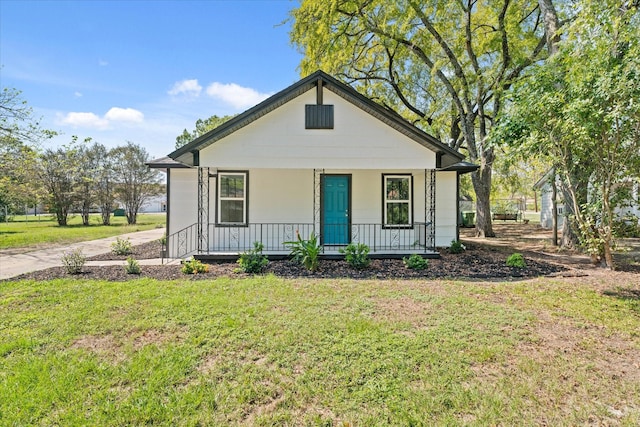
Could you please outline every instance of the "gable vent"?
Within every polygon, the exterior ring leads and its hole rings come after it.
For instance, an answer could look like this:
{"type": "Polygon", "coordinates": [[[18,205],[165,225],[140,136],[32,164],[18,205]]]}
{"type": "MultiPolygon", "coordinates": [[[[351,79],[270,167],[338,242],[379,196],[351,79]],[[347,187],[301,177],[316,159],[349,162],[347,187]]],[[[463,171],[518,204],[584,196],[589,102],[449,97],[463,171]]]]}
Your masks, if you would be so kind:
{"type": "Polygon", "coordinates": [[[334,129],[334,105],[319,105],[307,104],[305,107],[305,129],[334,129]]]}

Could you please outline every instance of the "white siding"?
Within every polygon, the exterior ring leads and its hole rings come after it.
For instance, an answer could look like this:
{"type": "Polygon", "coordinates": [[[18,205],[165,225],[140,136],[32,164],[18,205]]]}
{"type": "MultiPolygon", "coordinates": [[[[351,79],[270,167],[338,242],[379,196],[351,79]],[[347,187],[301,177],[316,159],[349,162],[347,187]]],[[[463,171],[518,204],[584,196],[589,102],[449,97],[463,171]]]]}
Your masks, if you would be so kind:
{"type": "MultiPolygon", "coordinates": [[[[543,185],[540,189],[541,202],[540,209],[540,224],[543,229],[553,229],[553,215],[552,192],[552,187],[548,183],[543,185]]],[[[564,206],[562,203],[558,203],[558,228],[560,229],[563,225],[564,216],[563,213],[564,206]]]]}
{"type": "MultiPolygon", "coordinates": [[[[251,227],[212,227],[213,234],[210,243],[212,251],[229,250],[247,248],[256,240],[262,240],[267,248],[278,247],[283,241],[293,239],[297,229],[307,237],[314,223],[314,174],[312,169],[254,169],[245,169],[249,175],[248,216],[251,227]],[[258,226],[254,224],[288,224],[294,226],[258,226]]],[[[325,169],[324,174],[346,174],[351,176],[351,224],[369,224],[361,229],[362,234],[355,240],[365,242],[371,246],[389,243],[394,230],[382,230],[382,174],[405,174],[410,173],[413,177],[412,215],[415,223],[425,222],[425,203],[424,170],[391,170],[387,169],[365,170],[325,169]],[[370,240],[374,235],[378,237],[376,241],[370,240]]],[[[456,235],[456,186],[456,172],[439,172],[436,176],[436,246],[448,246],[456,235]]],[[[406,243],[411,243],[419,240],[420,227],[416,227],[413,231],[402,231],[406,243]]],[[[212,192],[210,213],[212,222],[215,222],[216,199],[215,194],[215,179],[211,179],[212,192]]],[[[196,189],[195,176],[189,185],[196,189]]],[[[193,211],[195,223],[195,205],[193,211]]]]}
{"type": "Polygon", "coordinates": [[[456,189],[457,177],[457,172],[436,172],[436,247],[446,247],[450,246],[452,240],[456,240],[457,224],[457,193],[456,189]]]}
{"type": "Polygon", "coordinates": [[[435,168],[435,153],[404,135],[328,90],[324,90],[324,103],[334,105],[334,130],[305,130],[305,104],[315,104],[316,93],[313,89],[204,149],[200,153],[200,165],[230,169],[263,168],[268,167],[297,169],[301,168],[350,169],[414,169],[435,168]]]}
{"type": "Polygon", "coordinates": [[[171,169],[169,183],[170,187],[169,194],[169,203],[170,211],[169,215],[168,234],[173,234],[184,228],[197,223],[197,203],[198,197],[197,190],[197,169],[171,169]]]}

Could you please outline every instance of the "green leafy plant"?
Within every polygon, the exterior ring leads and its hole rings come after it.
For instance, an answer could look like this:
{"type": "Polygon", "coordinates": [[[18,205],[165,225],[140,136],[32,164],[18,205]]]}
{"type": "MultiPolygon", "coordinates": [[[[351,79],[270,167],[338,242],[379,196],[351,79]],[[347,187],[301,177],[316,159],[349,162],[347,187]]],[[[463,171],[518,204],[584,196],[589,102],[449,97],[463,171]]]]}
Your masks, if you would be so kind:
{"type": "Polygon", "coordinates": [[[506,260],[506,265],[510,267],[521,268],[525,268],[526,264],[523,255],[520,253],[512,253],[506,260]]]}
{"type": "Polygon", "coordinates": [[[356,244],[352,242],[344,248],[340,249],[340,253],[345,254],[345,259],[350,266],[356,269],[363,269],[368,267],[370,263],[370,260],[368,256],[370,249],[368,245],[361,243],[356,244]]]}
{"type": "Polygon", "coordinates": [[[192,258],[184,261],[181,269],[182,273],[187,274],[200,274],[208,272],[209,268],[208,265],[203,263],[199,260],[192,258]]]}
{"type": "Polygon", "coordinates": [[[167,241],[167,237],[166,234],[167,233],[163,234],[161,238],[158,239],[159,243],[163,246],[166,246],[167,241]]]}
{"type": "Polygon", "coordinates": [[[131,256],[127,258],[125,266],[125,270],[127,274],[141,274],[141,268],[139,262],[132,257],[131,256]]]}
{"type": "Polygon", "coordinates": [[[243,252],[237,261],[240,267],[240,269],[246,273],[255,274],[262,272],[269,262],[267,256],[262,253],[264,246],[261,242],[255,241],[253,249],[243,252]]]}
{"type": "Polygon", "coordinates": [[[111,249],[113,254],[120,255],[128,255],[132,253],[132,246],[131,242],[129,238],[123,239],[117,237],[115,241],[111,245],[111,249]]]}
{"type": "Polygon", "coordinates": [[[68,274],[77,274],[81,273],[83,267],[86,262],[86,258],[83,253],[81,249],[78,248],[69,252],[65,252],[61,258],[61,260],[68,274]]]}
{"type": "Polygon", "coordinates": [[[428,264],[428,260],[424,258],[418,254],[412,254],[411,256],[403,258],[403,262],[407,268],[415,270],[423,270],[427,268],[428,264]]]}
{"type": "Polygon", "coordinates": [[[465,251],[466,247],[460,241],[456,240],[452,240],[451,244],[449,248],[449,253],[454,254],[459,254],[465,251]]]}
{"type": "Polygon", "coordinates": [[[303,240],[298,231],[297,233],[297,240],[285,242],[283,244],[291,247],[290,255],[294,261],[299,263],[309,270],[312,271],[317,271],[319,264],[319,256],[321,249],[317,235],[313,231],[308,240],[303,240]]]}

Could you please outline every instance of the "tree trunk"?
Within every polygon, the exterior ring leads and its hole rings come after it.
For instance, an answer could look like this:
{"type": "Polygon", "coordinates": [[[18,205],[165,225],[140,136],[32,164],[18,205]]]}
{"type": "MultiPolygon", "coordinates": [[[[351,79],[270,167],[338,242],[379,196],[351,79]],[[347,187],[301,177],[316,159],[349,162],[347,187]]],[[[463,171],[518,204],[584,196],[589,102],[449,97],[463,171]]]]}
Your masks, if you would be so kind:
{"type": "Polygon", "coordinates": [[[541,12],[545,28],[545,34],[548,52],[551,55],[557,52],[557,45],[560,40],[558,30],[560,27],[560,23],[552,0],[538,0],[538,4],[541,12]]]}
{"type": "Polygon", "coordinates": [[[88,226],[90,217],[89,219],[90,211],[89,213],[90,208],[88,204],[87,203],[83,203],[81,215],[82,217],[82,221],[84,226],[88,226]]]}
{"type": "Polygon", "coordinates": [[[557,197],[557,190],[556,177],[555,172],[552,177],[551,183],[552,189],[552,217],[553,239],[553,245],[558,247],[558,220],[557,197]]]}
{"type": "Polygon", "coordinates": [[[490,201],[491,179],[491,168],[481,166],[480,169],[472,174],[472,181],[475,193],[476,193],[476,237],[495,237],[492,227],[490,201]]]}
{"type": "Polygon", "coordinates": [[[59,226],[65,226],[67,225],[68,211],[63,207],[56,207],[56,213],[57,221],[59,226]]]}
{"type": "Polygon", "coordinates": [[[127,221],[129,225],[133,225],[136,224],[137,220],[137,212],[129,211],[128,210],[126,214],[127,216],[127,221]]]}
{"type": "MultiPolygon", "coordinates": [[[[569,190],[564,182],[561,186],[561,191],[563,195],[564,203],[564,213],[562,229],[561,247],[564,248],[571,249],[576,248],[579,244],[579,236],[576,232],[573,220],[577,212],[570,189],[569,190]]],[[[571,181],[574,187],[575,196],[579,203],[583,203],[586,202],[586,192],[587,184],[583,186],[575,183],[581,183],[580,177],[575,174],[571,181]],[[584,191],[580,189],[584,187],[584,191]]]]}
{"type": "Polygon", "coordinates": [[[102,225],[108,226],[110,225],[110,221],[112,206],[108,205],[104,205],[101,208],[102,225]]]}

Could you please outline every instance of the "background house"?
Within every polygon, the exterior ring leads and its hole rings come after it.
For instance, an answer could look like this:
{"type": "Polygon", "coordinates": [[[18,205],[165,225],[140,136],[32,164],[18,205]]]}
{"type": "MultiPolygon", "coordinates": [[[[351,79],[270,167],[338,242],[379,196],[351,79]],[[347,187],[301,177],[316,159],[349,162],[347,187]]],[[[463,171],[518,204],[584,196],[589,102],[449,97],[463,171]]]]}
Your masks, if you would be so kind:
{"type": "MultiPolygon", "coordinates": [[[[565,213],[565,209],[562,194],[560,190],[561,183],[559,178],[554,175],[554,169],[550,169],[547,173],[534,184],[534,188],[540,192],[541,203],[540,204],[540,223],[543,228],[550,229],[553,227],[553,202],[552,204],[553,197],[552,180],[555,179],[557,193],[558,229],[562,229],[565,213]]],[[[631,196],[632,203],[627,206],[616,208],[615,211],[619,219],[632,221],[635,219],[636,222],[640,221],[640,183],[630,179],[625,185],[631,196]]]]}

